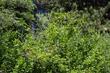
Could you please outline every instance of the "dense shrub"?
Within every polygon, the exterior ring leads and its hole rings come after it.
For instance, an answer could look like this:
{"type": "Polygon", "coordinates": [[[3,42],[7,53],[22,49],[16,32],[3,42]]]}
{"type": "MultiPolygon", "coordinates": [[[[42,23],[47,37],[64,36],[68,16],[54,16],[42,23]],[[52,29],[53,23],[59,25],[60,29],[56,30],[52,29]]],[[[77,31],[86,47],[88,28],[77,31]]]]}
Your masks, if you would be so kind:
{"type": "Polygon", "coordinates": [[[61,11],[65,11],[66,3],[70,5],[71,5],[72,1],[70,4],[65,0],[64,1],[64,5],[62,4],[57,4],[57,0],[51,4],[50,5],[50,9],[54,7],[55,4],[55,10],[59,9],[58,13],[53,11],[46,16],[42,14],[42,15],[37,14],[35,15],[39,17],[38,21],[35,21],[35,17],[32,13],[34,6],[31,0],[0,0],[0,72],[7,73],[110,73],[110,53],[109,55],[110,48],[109,39],[110,41],[109,34],[105,32],[108,31],[109,26],[109,21],[104,19],[103,16],[103,9],[97,10],[92,8],[92,7],[87,10],[79,11],[78,12],[76,3],[72,8],[76,11],[66,12],[60,12],[61,7],[61,11]],[[39,28],[37,28],[35,33],[34,34],[34,38],[31,33],[31,26],[28,24],[31,24],[33,20],[34,21],[36,22],[39,28]]]}
{"type": "MultiPolygon", "coordinates": [[[[22,47],[18,49],[19,55],[16,59],[16,62],[12,70],[13,70],[12,73],[53,73],[94,73],[107,73],[107,68],[109,68],[108,61],[105,56],[105,52],[107,48],[106,39],[97,32],[96,32],[94,27],[91,26],[87,27],[89,28],[83,27],[88,25],[91,23],[87,18],[89,17],[84,15],[79,14],[76,12],[72,13],[54,13],[50,14],[51,18],[51,19],[48,26],[44,31],[40,32],[36,38],[36,40],[31,37],[33,36],[29,35],[28,34],[27,39],[25,42],[22,46],[22,47]]],[[[15,44],[16,45],[20,43],[15,44]]],[[[10,62],[12,62],[11,60],[10,62]]]]}
{"type": "MultiPolygon", "coordinates": [[[[45,0],[47,1],[43,0],[38,0],[36,1],[40,1],[49,5],[48,7],[52,9],[56,9],[55,10],[59,8],[59,9],[62,8],[66,11],[71,11],[73,9],[74,3],[76,3],[79,10],[81,9],[88,8],[92,6],[92,7],[97,8],[104,7],[108,4],[109,0],[45,0]]],[[[37,0],[33,0],[35,1],[37,0]]]]}
{"type": "Polygon", "coordinates": [[[18,58],[19,53],[17,53],[21,51],[19,51],[22,43],[23,41],[24,43],[26,34],[30,32],[29,29],[30,31],[30,26],[27,24],[31,24],[26,22],[26,21],[33,20],[34,20],[33,13],[32,15],[33,5],[31,0],[30,1],[28,0],[23,0],[23,3],[22,1],[21,3],[22,0],[0,0],[0,71],[4,70],[3,71],[4,73],[8,73],[12,72],[12,71],[15,66],[16,62],[16,58],[18,58]],[[20,7],[21,5],[21,7],[20,10],[18,8],[16,7],[20,7]],[[21,8],[25,7],[24,8],[24,10],[21,8]],[[22,12],[20,11],[21,9],[22,9],[22,12]],[[17,8],[18,10],[15,9],[17,8]],[[29,4],[31,5],[28,5],[29,4]],[[17,42],[19,43],[16,43],[17,42]]]}
{"type": "Polygon", "coordinates": [[[31,0],[0,0],[0,6],[4,6],[2,7],[10,9],[15,9],[16,11],[16,8],[19,12],[21,10],[24,11],[32,11],[33,9],[33,5],[31,0]]]}
{"type": "Polygon", "coordinates": [[[40,72],[40,73],[44,72],[61,73],[73,72],[72,73],[76,71],[77,73],[77,71],[82,73],[83,72],[88,73],[86,72],[97,73],[101,73],[105,72],[105,71],[104,67],[106,62],[105,60],[104,51],[106,48],[106,44],[100,42],[104,40],[102,36],[101,38],[101,35],[97,33],[93,27],[84,28],[84,29],[81,27],[86,26],[91,22],[87,20],[87,16],[78,14],[76,13],[54,13],[52,15],[52,19],[49,24],[48,28],[43,32],[42,32],[40,37],[41,39],[38,38],[37,42],[39,46],[37,46],[36,50],[39,49],[43,50],[44,53],[41,54],[42,55],[44,54],[44,56],[37,55],[38,59],[37,63],[34,64],[38,65],[33,68],[35,68],[35,72],[40,72]],[[41,63],[40,62],[40,67],[38,67],[39,62],[39,58],[40,59],[41,63]],[[87,31],[84,33],[83,29],[87,31]],[[40,58],[38,57],[40,56],[40,58]],[[41,70],[40,68],[41,66],[41,70]]]}

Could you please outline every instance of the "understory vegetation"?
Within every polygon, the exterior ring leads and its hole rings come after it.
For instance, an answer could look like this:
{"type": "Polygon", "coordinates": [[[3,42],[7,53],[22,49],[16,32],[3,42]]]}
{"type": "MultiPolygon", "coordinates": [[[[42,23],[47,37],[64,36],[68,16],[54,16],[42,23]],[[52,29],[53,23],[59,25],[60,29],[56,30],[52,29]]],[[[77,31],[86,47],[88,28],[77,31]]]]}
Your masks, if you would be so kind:
{"type": "Polygon", "coordinates": [[[33,2],[32,0],[0,0],[0,73],[110,73],[110,31],[109,10],[110,12],[109,5],[109,1],[104,0],[106,1],[99,2],[101,1],[97,0],[94,2],[87,0],[88,2],[81,0],[81,2],[80,1],[72,0],[52,0],[45,2],[46,1],[43,2],[48,4],[44,6],[48,11],[48,13],[44,14],[38,14],[33,12],[37,7],[33,2]],[[33,22],[36,26],[34,30],[32,26],[33,22]],[[82,3],[85,3],[84,6],[82,3]],[[70,8],[69,10],[67,9],[70,8]]]}

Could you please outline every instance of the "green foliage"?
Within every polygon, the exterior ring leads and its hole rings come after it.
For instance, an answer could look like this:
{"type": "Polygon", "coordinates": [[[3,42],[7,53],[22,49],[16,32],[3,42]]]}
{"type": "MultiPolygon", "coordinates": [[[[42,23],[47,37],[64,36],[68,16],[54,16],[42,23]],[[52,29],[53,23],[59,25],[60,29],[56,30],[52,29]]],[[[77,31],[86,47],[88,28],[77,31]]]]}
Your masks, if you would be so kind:
{"type": "Polygon", "coordinates": [[[108,64],[108,63],[106,62],[110,60],[106,60],[105,53],[106,47],[107,49],[106,39],[97,32],[95,31],[94,27],[82,28],[83,26],[87,26],[90,21],[86,19],[88,18],[88,17],[84,15],[81,15],[76,12],[72,13],[50,13],[51,19],[48,26],[44,31],[40,32],[38,36],[33,40],[32,36],[30,35],[27,36],[27,39],[20,49],[18,49],[20,54],[19,55],[16,59],[16,64],[14,65],[12,73],[45,73],[80,73],[107,73],[106,68],[108,64]],[[82,31],[86,28],[86,32],[82,31]]]}
{"type": "Polygon", "coordinates": [[[81,9],[88,8],[88,10],[91,6],[96,9],[103,7],[105,7],[108,3],[109,2],[110,2],[109,0],[37,0],[47,4],[47,9],[52,10],[50,9],[57,11],[62,10],[60,11],[64,10],[62,11],[68,11],[66,12],[73,10],[75,9],[73,8],[78,8],[78,10],[83,10],[81,9]]]}
{"type": "MultiPolygon", "coordinates": [[[[104,66],[106,62],[105,60],[104,51],[106,48],[106,44],[100,42],[104,40],[101,36],[101,35],[94,31],[94,28],[87,28],[89,29],[83,28],[87,30],[86,33],[83,33],[82,30],[83,30],[81,27],[86,25],[87,26],[89,21],[85,20],[87,19],[87,17],[82,15],[78,15],[77,13],[53,13],[52,15],[52,19],[49,24],[48,28],[43,32],[42,32],[40,37],[41,39],[38,38],[37,42],[39,46],[35,49],[40,49],[44,51],[45,52],[40,55],[38,55],[38,57],[41,56],[40,60],[41,60],[40,66],[41,68],[40,70],[38,66],[35,66],[35,73],[36,71],[40,73],[46,72],[55,73],[67,73],[72,71],[72,73],[76,71],[80,72],[81,70],[81,73],[84,71],[85,73],[89,72],[94,73],[101,73],[105,72],[104,70],[104,66]],[[51,70],[46,70],[49,69],[51,70]],[[43,54],[43,58],[42,56],[43,54]],[[49,56],[49,60],[48,58],[49,56]],[[42,62],[43,60],[43,64],[42,62]],[[46,63],[46,67],[45,65],[46,63]],[[44,70],[43,68],[44,66],[44,70]],[[49,54],[51,55],[48,55],[49,54]]],[[[38,60],[36,65],[39,64],[38,60]]]]}
{"type": "Polygon", "coordinates": [[[31,0],[0,0],[0,6],[4,6],[2,7],[10,9],[16,9],[14,10],[18,9],[18,11],[22,10],[23,11],[32,11],[33,9],[33,5],[31,0]]]}
{"type": "MultiPolygon", "coordinates": [[[[110,48],[109,39],[110,41],[109,34],[101,33],[99,32],[101,31],[106,32],[105,27],[109,27],[105,25],[109,25],[109,21],[103,20],[103,9],[97,10],[90,8],[88,10],[80,11],[77,10],[77,5],[71,3],[74,1],[70,1],[64,0],[64,4],[60,2],[61,0],[58,1],[56,0],[53,1],[53,4],[50,4],[50,8],[53,8],[55,5],[55,10],[59,9],[59,11],[65,11],[66,5],[66,4],[74,7],[71,7],[76,11],[66,12],[53,12],[48,14],[47,16],[42,14],[43,15],[36,14],[37,17],[39,17],[39,20],[35,21],[35,18],[32,12],[34,8],[34,5],[33,5],[31,0],[0,0],[0,70],[4,73],[109,73],[110,71],[110,53],[109,55],[110,48]],[[30,30],[30,24],[34,21],[38,23],[40,23],[36,25],[40,28],[35,29],[37,30],[34,39],[33,37],[30,30]],[[48,19],[49,16],[49,21],[48,19]]],[[[51,0],[50,3],[52,2],[51,0]]]]}
{"type": "Polygon", "coordinates": [[[13,69],[15,66],[17,62],[17,58],[19,57],[20,53],[19,53],[21,49],[20,49],[22,46],[22,42],[26,41],[25,40],[25,38],[26,34],[30,32],[29,29],[30,31],[30,26],[27,24],[31,24],[26,22],[30,20],[34,20],[34,18],[32,12],[34,7],[33,6],[35,5],[33,5],[31,0],[12,0],[14,1],[10,0],[0,0],[0,71],[4,70],[2,71],[5,73],[9,73],[13,71],[13,69]]]}
{"type": "MultiPolygon", "coordinates": [[[[28,28],[31,29],[28,27],[27,29],[27,26],[23,25],[23,21],[21,25],[19,24],[21,23],[18,21],[15,21],[20,23],[17,23],[15,27],[13,23],[13,25],[11,24],[7,26],[5,24],[4,29],[2,27],[1,31],[2,30],[0,33],[1,33],[0,38],[0,70],[3,70],[4,73],[7,73],[14,72],[14,67],[15,69],[18,67],[16,67],[18,63],[17,64],[17,59],[19,61],[20,60],[19,57],[20,56],[21,58],[22,54],[21,56],[22,52],[22,44],[25,40],[25,37],[27,33],[28,31],[29,33],[28,28]]],[[[26,69],[25,68],[27,69],[24,71],[30,70],[25,66],[23,66],[22,69],[26,69]]],[[[19,69],[17,69],[21,72],[19,73],[23,72],[19,69]]],[[[11,23],[9,22],[8,22],[6,23],[11,23]]]]}

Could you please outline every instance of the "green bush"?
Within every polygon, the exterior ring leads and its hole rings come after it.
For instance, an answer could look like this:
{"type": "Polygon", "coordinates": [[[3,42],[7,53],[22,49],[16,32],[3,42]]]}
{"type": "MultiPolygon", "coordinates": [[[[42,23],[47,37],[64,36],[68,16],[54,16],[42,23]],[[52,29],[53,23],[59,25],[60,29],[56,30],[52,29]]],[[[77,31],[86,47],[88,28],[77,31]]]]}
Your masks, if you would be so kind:
{"type": "Polygon", "coordinates": [[[31,20],[30,21],[34,19],[32,12],[33,8],[34,8],[31,0],[30,1],[28,0],[22,0],[24,1],[20,0],[0,0],[0,71],[3,71],[3,73],[8,73],[12,72],[14,68],[17,63],[17,58],[19,57],[20,53],[19,53],[22,48],[22,45],[25,40],[25,38],[26,34],[30,32],[30,26],[27,24],[31,24],[26,22],[27,21],[31,20]],[[18,10],[15,9],[17,8],[18,10]],[[24,11],[23,9],[24,7],[24,11]],[[20,11],[21,10],[23,11],[20,11]]]}
{"type": "Polygon", "coordinates": [[[33,6],[35,5],[33,5],[31,0],[0,0],[0,6],[3,6],[4,8],[11,9],[15,9],[16,11],[16,8],[19,12],[21,10],[24,11],[32,11],[34,7],[33,6]]]}
{"type": "MultiPolygon", "coordinates": [[[[36,21],[32,13],[32,11],[34,7],[31,0],[0,0],[0,70],[4,73],[109,73],[110,71],[110,63],[109,52],[110,48],[109,43],[109,36],[108,34],[104,34],[104,36],[98,31],[96,29],[104,31],[101,25],[107,24],[108,26],[109,22],[105,22],[101,17],[103,16],[101,11],[92,9],[92,8],[87,11],[77,11],[65,13],[66,12],[58,13],[49,13],[48,18],[49,16],[49,20],[45,20],[47,19],[46,17],[42,15],[42,16],[39,15],[40,18],[38,26],[42,28],[38,28],[36,29],[41,31],[36,31],[36,37],[33,38],[32,34],[30,32],[30,26],[28,25],[32,20],[36,21]],[[45,24],[46,23],[49,25],[45,26],[45,24]],[[106,23],[102,23],[102,19],[104,22],[106,23]]],[[[59,4],[55,9],[60,8],[59,4]]]]}
{"type": "Polygon", "coordinates": [[[107,69],[105,68],[110,68],[107,66],[109,66],[106,59],[105,54],[105,50],[107,50],[107,46],[106,39],[97,32],[96,31],[94,27],[83,28],[83,27],[88,25],[90,22],[91,21],[87,20],[88,16],[82,15],[79,14],[74,12],[75,13],[53,13],[49,16],[51,16],[51,19],[48,26],[44,31],[40,32],[38,36],[37,35],[36,40],[31,37],[31,35],[28,35],[27,39],[23,45],[20,53],[25,53],[23,54],[26,56],[22,56],[22,54],[18,57],[16,64],[13,70],[13,73],[45,73],[43,72],[48,73],[107,73],[107,69]]]}
{"type": "MultiPolygon", "coordinates": [[[[87,16],[78,14],[76,13],[53,13],[52,15],[52,19],[49,24],[48,28],[43,32],[42,32],[40,37],[41,37],[38,44],[42,44],[38,46],[42,47],[37,49],[43,49],[45,53],[43,58],[44,59],[46,55],[46,54],[51,53],[51,57],[49,59],[50,61],[44,62],[48,65],[46,67],[45,65],[44,73],[46,68],[47,70],[49,66],[50,67],[49,69],[51,69],[45,72],[47,72],[49,71],[53,73],[65,73],[73,71],[83,71],[87,72],[89,71],[93,73],[100,73],[104,71],[105,58],[104,55],[104,49],[106,49],[106,44],[100,42],[104,40],[102,36],[101,38],[101,35],[97,33],[93,27],[84,28],[84,29],[81,27],[86,26],[90,23],[87,19],[87,16]],[[58,59],[54,59],[54,57],[56,58],[58,59]],[[50,66],[51,62],[52,64],[51,66],[50,66]],[[51,60],[51,58],[52,59],[52,63],[51,60]],[[46,63],[49,62],[49,64],[46,63]],[[85,34],[84,32],[85,29],[85,34]]],[[[42,72],[42,69],[41,70],[42,72]]]]}

